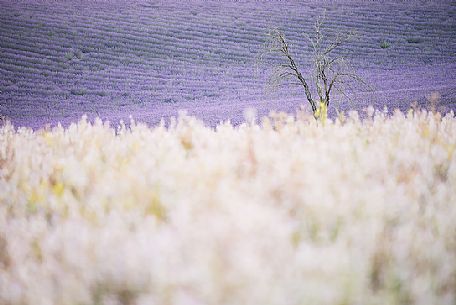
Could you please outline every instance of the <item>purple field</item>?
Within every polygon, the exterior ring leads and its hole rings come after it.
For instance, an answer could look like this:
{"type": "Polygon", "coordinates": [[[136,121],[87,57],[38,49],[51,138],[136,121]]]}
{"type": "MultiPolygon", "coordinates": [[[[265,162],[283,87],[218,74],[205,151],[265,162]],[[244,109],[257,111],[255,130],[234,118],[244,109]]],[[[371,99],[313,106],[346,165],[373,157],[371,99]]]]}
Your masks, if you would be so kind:
{"type": "Polygon", "coordinates": [[[327,33],[331,34],[356,29],[358,37],[343,50],[371,88],[361,88],[351,93],[352,102],[336,95],[330,111],[352,109],[361,110],[370,104],[379,107],[407,109],[414,100],[421,106],[428,107],[428,96],[433,92],[440,93],[439,106],[442,110],[456,110],[456,5],[454,1],[187,1],[108,1],[0,1],[0,114],[10,119],[17,126],[40,127],[61,122],[65,125],[87,114],[89,118],[100,117],[111,121],[128,120],[130,115],[139,121],[155,124],[163,117],[175,116],[181,108],[212,126],[221,120],[230,120],[236,124],[243,120],[243,109],[254,106],[261,116],[275,110],[294,112],[301,104],[307,106],[302,88],[285,86],[272,93],[265,89],[270,58],[258,65],[257,59],[262,50],[268,30],[275,27],[282,29],[291,44],[291,50],[304,70],[312,56],[303,34],[312,33],[314,20],[326,10],[327,33]]]}

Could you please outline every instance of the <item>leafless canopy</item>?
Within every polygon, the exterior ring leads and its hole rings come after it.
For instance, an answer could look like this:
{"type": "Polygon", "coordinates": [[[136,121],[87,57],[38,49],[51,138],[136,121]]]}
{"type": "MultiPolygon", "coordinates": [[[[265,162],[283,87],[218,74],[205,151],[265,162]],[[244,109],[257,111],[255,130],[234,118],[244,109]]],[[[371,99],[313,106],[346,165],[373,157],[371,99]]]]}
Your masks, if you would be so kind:
{"type": "Polygon", "coordinates": [[[315,116],[321,106],[328,110],[331,94],[335,89],[345,95],[345,90],[350,87],[353,82],[359,82],[364,84],[363,80],[353,71],[344,57],[334,55],[334,51],[348,42],[354,37],[355,33],[351,32],[343,34],[338,33],[334,39],[330,42],[326,41],[322,31],[323,18],[319,18],[315,24],[315,32],[313,37],[308,36],[307,38],[313,50],[312,59],[312,65],[313,75],[307,76],[303,76],[290,50],[290,47],[283,32],[277,29],[271,30],[268,34],[268,38],[266,47],[266,51],[272,53],[278,53],[283,60],[280,64],[274,67],[270,80],[270,84],[275,85],[279,84],[286,80],[297,80],[297,83],[304,88],[305,94],[315,116]],[[311,81],[313,86],[313,92],[317,94],[317,100],[314,99],[309,81],[311,81]]]}

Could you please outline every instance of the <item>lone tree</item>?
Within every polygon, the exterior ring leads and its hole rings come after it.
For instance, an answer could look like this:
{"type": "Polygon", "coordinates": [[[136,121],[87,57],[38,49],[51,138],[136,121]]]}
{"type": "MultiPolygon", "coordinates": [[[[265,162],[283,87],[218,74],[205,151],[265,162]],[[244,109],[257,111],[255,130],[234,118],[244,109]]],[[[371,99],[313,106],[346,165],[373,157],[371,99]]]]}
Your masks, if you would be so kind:
{"type": "Polygon", "coordinates": [[[351,68],[343,55],[336,55],[334,51],[347,43],[355,36],[355,32],[349,32],[344,34],[338,33],[332,41],[327,41],[322,31],[324,17],[319,17],[315,24],[315,33],[313,37],[307,37],[311,45],[313,51],[312,58],[312,65],[313,75],[303,75],[290,50],[290,48],[283,32],[277,29],[271,30],[268,34],[268,39],[266,45],[266,52],[269,53],[279,54],[281,58],[281,63],[273,67],[271,76],[269,80],[270,84],[274,86],[282,84],[284,81],[295,80],[294,84],[302,85],[304,89],[307,100],[310,105],[315,118],[325,120],[327,116],[328,107],[334,90],[346,96],[346,90],[351,88],[351,85],[355,82],[366,84],[351,68]],[[317,93],[317,99],[315,99],[313,93],[317,93]]]}

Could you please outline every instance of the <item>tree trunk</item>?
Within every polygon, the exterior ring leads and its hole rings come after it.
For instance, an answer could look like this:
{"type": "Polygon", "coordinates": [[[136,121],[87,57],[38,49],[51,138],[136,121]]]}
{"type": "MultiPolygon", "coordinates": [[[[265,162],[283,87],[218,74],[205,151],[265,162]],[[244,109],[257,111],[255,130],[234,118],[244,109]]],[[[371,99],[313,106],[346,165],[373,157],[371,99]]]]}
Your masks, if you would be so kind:
{"type": "Polygon", "coordinates": [[[327,110],[328,112],[327,104],[325,100],[320,100],[319,106],[316,109],[313,113],[316,120],[320,120],[324,125],[327,119],[327,110]]]}

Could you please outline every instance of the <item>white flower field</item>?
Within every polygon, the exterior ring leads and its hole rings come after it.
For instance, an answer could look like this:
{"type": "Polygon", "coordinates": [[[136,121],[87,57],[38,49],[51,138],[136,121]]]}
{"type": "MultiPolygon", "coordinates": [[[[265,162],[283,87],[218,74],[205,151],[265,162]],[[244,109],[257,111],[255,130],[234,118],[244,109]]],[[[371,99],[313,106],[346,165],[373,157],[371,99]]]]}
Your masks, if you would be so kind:
{"type": "Polygon", "coordinates": [[[79,304],[284,304],[449,304],[456,304],[456,120],[453,112],[444,115],[411,109],[407,114],[397,112],[391,116],[370,109],[362,122],[356,112],[324,124],[300,112],[295,116],[276,113],[256,123],[252,113],[247,123],[234,127],[228,122],[211,129],[195,118],[181,115],[166,128],[163,124],[152,128],[135,122],[115,128],[98,120],[93,125],[84,119],[65,128],[60,127],[35,131],[6,124],[0,130],[0,291],[0,304],[70,305],[79,304]]]}
{"type": "Polygon", "coordinates": [[[451,0],[378,0],[184,0],[0,0],[0,305],[456,305],[456,2],[451,0]]]}

